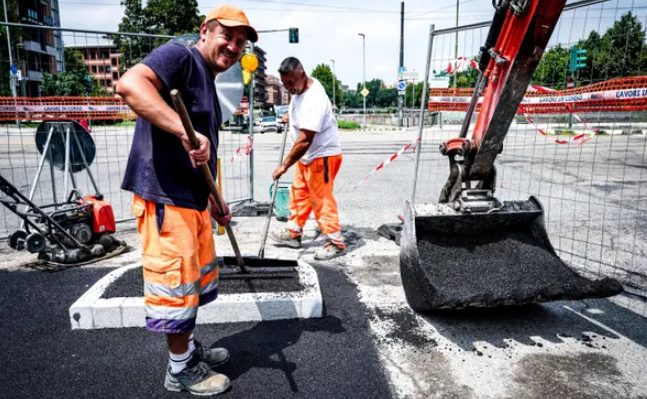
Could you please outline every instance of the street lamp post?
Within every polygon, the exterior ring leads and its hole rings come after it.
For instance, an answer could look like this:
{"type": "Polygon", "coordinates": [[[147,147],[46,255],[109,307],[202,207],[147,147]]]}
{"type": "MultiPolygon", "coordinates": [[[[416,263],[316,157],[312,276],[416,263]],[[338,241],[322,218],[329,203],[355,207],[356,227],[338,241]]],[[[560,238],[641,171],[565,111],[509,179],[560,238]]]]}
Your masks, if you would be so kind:
{"type": "MultiPolygon", "coordinates": [[[[335,60],[333,59],[331,59],[331,61],[333,65],[333,107],[335,106],[336,102],[336,95],[335,97],[336,91],[335,92],[336,87],[336,83],[335,68],[335,60]]],[[[333,111],[334,113],[334,110],[333,111]]]]}
{"type": "MultiPolygon", "coordinates": [[[[6,26],[7,37],[8,49],[8,53],[9,63],[10,67],[13,66],[12,51],[11,43],[9,26],[6,26]]],[[[10,76],[10,81],[9,83],[12,96],[15,99],[17,95],[16,90],[16,82],[12,72],[8,75],[10,76]]],[[[6,0],[3,0],[5,22],[8,22],[8,18],[6,0]]],[[[20,120],[16,115],[16,125],[20,128],[20,120]]]]}
{"type": "MultiPolygon", "coordinates": [[[[362,33],[358,33],[358,35],[362,36],[363,40],[363,89],[366,89],[366,85],[365,66],[365,35],[362,33]]],[[[363,104],[364,124],[365,129],[366,127],[366,96],[363,95],[363,104]]]]}

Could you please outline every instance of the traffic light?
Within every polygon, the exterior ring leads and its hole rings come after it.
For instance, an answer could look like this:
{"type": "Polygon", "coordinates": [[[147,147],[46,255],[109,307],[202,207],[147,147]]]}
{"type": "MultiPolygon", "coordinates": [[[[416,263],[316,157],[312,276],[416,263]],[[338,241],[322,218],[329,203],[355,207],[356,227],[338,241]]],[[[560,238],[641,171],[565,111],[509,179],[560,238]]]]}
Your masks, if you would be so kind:
{"type": "Polygon", "coordinates": [[[299,35],[298,28],[289,28],[289,43],[298,43],[299,41],[299,35]]]}
{"type": "Polygon", "coordinates": [[[569,63],[569,71],[574,72],[578,69],[584,68],[587,66],[586,63],[587,57],[583,55],[587,53],[587,49],[580,49],[575,46],[574,45],[571,49],[569,63]]]}

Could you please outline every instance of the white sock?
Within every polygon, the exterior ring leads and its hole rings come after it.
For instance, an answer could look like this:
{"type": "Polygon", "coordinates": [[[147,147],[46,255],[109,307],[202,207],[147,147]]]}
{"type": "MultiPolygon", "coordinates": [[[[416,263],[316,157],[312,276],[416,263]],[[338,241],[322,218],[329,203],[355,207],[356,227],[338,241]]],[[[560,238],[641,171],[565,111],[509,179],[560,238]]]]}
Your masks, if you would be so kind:
{"type": "Polygon", "coordinates": [[[175,354],[170,351],[170,357],[171,369],[172,373],[176,374],[180,372],[186,368],[188,362],[191,358],[191,351],[187,351],[186,353],[180,354],[175,354]]]}
{"type": "Polygon", "coordinates": [[[289,221],[287,225],[287,228],[296,232],[299,233],[302,231],[302,227],[297,225],[294,222],[290,221],[289,221]]]}
{"type": "Polygon", "coordinates": [[[195,351],[195,346],[194,333],[192,333],[189,338],[188,347],[189,353],[193,353],[194,349],[195,351]]]}

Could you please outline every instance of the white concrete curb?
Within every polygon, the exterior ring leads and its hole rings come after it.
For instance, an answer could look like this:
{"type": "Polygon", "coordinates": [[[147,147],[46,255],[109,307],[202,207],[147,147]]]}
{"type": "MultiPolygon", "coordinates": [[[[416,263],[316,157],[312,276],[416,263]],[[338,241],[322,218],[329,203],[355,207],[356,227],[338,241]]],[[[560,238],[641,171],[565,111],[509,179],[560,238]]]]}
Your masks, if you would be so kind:
{"type": "MultiPolygon", "coordinates": [[[[323,301],[316,271],[305,262],[298,261],[299,282],[304,286],[303,290],[295,292],[267,293],[252,293],[219,295],[216,300],[200,308],[196,324],[210,324],[238,322],[321,317],[323,310],[323,301]]],[[[72,329],[88,329],[138,327],[145,327],[144,297],[114,298],[100,298],[107,287],[130,269],[141,267],[141,262],[121,267],[104,276],[79,298],[68,310],[72,329]]]]}

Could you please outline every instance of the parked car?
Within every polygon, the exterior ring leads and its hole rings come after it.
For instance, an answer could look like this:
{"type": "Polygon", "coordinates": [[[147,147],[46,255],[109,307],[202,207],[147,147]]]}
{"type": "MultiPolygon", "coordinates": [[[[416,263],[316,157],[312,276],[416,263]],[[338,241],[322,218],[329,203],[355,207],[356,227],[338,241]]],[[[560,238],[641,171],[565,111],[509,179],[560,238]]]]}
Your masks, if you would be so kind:
{"type": "Polygon", "coordinates": [[[276,109],[277,115],[278,133],[282,133],[285,129],[286,125],[283,121],[282,119],[284,115],[288,112],[288,106],[277,106],[276,109]]]}
{"type": "Polygon", "coordinates": [[[278,125],[277,118],[274,116],[264,116],[261,121],[260,123],[261,129],[261,133],[265,133],[267,131],[278,131],[278,125]]]}

